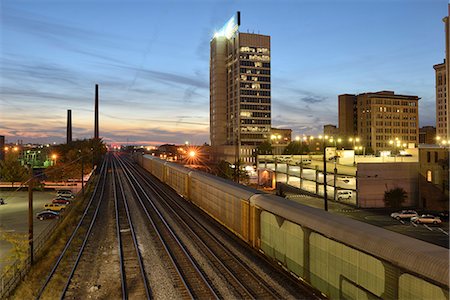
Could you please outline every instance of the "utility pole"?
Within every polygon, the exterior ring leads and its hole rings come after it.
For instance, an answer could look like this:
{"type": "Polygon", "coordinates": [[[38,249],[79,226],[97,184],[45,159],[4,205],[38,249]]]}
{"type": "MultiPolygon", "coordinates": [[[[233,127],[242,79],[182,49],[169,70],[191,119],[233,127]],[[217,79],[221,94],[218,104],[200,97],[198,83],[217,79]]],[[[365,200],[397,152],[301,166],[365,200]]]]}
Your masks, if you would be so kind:
{"type": "Polygon", "coordinates": [[[324,188],[324,210],[327,211],[328,211],[327,194],[327,181],[326,177],[327,175],[327,171],[326,152],[326,148],[325,139],[324,137],[323,144],[323,170],[324,188]]]}
{"type": "Polygon", "coordinates": [[[28,215],[29,235],[29,246],[30,264],[32,265],[34,261],[33,236],[33,191],[32,193],[33,185],[33,168],[31,164],[29,166],[29,170],[30,178],[28,184],[28,201],[29,199],[28,206],[28,215]]]}
{"type": "Polygon", "coordinates": [[[84,198],[84,160],[82,155],[81,160],[81,176],[82,190],[83,200],[84,198]]]}

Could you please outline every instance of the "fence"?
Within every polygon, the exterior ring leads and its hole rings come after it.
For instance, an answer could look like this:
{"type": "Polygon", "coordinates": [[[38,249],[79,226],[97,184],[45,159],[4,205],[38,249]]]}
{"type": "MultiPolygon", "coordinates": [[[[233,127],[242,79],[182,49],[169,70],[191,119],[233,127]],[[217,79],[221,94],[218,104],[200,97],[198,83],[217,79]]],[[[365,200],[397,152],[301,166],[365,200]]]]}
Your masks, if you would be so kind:
{"type": "MultiPolygon", "coordinates": [[[[6,267],[0,278],[0,299],[4,299],[8,297],[16,287],[21,280],[26,276],[31,267],[31,258],[29,253],[23,261],[19,259],[10,265],[6,267]]],[[[67,216],[74,207],[70,204],[60,218],[48,224],[48,225],[37,237],[33,238],[33,251],[34,257],[38,257],[45,248],[45,246],[50,237],[55,231],[63,220],[65,216],[67,216]]],[[[89,188],[94,180],[92,175],[85,186],[85,190],[89,188]]],[[[78,193],[75,199],[81,199],[80,193],[78,193]]]]}

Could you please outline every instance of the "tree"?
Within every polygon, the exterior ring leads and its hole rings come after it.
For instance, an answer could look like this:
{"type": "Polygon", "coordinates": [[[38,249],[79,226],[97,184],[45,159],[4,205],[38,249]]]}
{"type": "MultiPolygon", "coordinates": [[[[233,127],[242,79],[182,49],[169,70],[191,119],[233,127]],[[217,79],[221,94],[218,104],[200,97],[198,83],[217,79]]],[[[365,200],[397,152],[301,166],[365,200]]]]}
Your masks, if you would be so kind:
{"type": "Polygon", "coordinates": [[[384,196],[384,202],[387,207],[391,207],[393,208],[400,207],[402,204],[407,198],[407,192],[401,187],[396,187],[388,191],[385,191],[384,196]]]}
{"type": "Polygon", "coordinates": [[[272,144],[267,141],[265,141],[259,145],[256,150],[256,154],[263,155],[272,154],[272,144]]]}
{"type": "Polygon", "coordinates": [[[216,167],[216,174],[220,177],[227,179],[231,179],[233,176],[233,170],[230,163],[224,160],[221,160],[216,167]]]}
{"type": "Polygon", "coordinates": [[[285,149],[283,154],[291,155],[302,154],[309,151],[308,146],[307,146],[300,142],[295,141],[288,144],[288,145],[285,149]]]}
{"type": "Polygon", "coordinates": [[[0,176],[3,181],[11,182],[13,188],[14,186],[14,182],[24,182],[28,177],[28,172],[26,168],[20,164],[18,159],[18,155],[14,153],[9,153],[6,156],[4,161],[0,161],[0,176]]]}

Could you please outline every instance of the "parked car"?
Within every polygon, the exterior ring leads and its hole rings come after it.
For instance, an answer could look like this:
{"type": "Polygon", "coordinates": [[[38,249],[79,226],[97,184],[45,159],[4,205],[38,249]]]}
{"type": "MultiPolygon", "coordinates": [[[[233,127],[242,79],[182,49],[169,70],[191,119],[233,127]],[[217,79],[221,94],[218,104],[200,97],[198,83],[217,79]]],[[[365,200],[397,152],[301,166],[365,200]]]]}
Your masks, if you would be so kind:
{"type": "Polygon", "coordinates": [[[59,219],[59,217],[60,217],[58,212],[52,211],[46,210],[48,211],[42,211],[36,214],[37,219],[41,220],[50,219],[59,219]]]}
{"type": "Polygon", "coordinates": [[[52,203],[57,204],[67,205],[70,204],[70,201],[65,199],[61,199],[55,198],[57,199],[52,200],[52,203]]]}
{"type": "Polygon", "coordinates": [[[59,190],[56,192],[57,196],[62,196],[67,197],[74,198],[74,196],[72,192],[73,191],[67,190],[59,190]]]}
{"type": "Polygon", "coordinates": [[[53,211],[57,211],[59,212],[65,209],[66,207],[66,205],[61,204],[57,204],[51,203],[50,204],[46,204],[44,205],[44,209],[53,211]]]}
{"type": "Polygon", "coordinates": [[[449,219],[449,212],[447,211],[441,211],[443,212],[439,212],[438,215],[439,218],[444,221],[448,221],[449,219]]]}
{"type": "Polygon", "coordinates": [[[342,191],[337,191],[337,200],[342,200],[347,199],[347,200],[352,198],[352,191],[344,190],[340,190],[342,191]]]}
{"type": "Polygon", "coordinates": [[[417,212],[413,210],[403,210],[401,211],[392,213],[391,216],[393,218],[398,220],[405,219],[411,219],[411,218],[419,216],[417,212]]]}
{"type": "Polygon", "coordinates": [[[60,200],[64,200],[69,201],[73,200],[73,198],[65,196],[60,196],[62,195],[58,196],[54,199],[60,200]]]}
{"type": "Polygon", "coordinates": [[[442,222],[440,218],[436,216],[430,215],[421,215],[423,216],[418,216],[411,218],[411,221],[418,224],[441,224],[442,222]]]}

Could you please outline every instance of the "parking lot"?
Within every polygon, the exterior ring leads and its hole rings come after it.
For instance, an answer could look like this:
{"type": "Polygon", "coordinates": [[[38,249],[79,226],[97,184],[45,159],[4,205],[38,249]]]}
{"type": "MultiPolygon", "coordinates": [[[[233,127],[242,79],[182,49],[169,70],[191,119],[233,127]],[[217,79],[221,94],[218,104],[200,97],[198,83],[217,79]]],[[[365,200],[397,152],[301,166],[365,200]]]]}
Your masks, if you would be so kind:
{"type": "MultiPolygon", "coordinates": [[[[331,201],[328,201],[329,212],[338,214],[374,225],[382,228],[400,233],[421,240],[447,248],[449,248],[449,225],[448,220],[439,225],[416,224],[407,220],[397,220],[390,217],[391,212],[402,210],[382,209],[358,209],[348,205],[331,201]]],[[[289,195],[286,197],[302,204],[322,209],[324,208],[323,199],[301,195],[289,195]]],[[[417,210],[419,215],[428,213],[428,212],[417,210]]]]}
{"type": "MultiPolygon", "coordinates": [[[[0,191],[0,197],[5,200],[6,204],[0,206],[0,231],[7,232],[18,233],[22,235],[28,233],[28,191],[22,191],[17,192],[11,191],[0,191]]],[[[49,203],[55,196],[55,191],[43,191],[45,192],[33,191],[33,223],[34,237],[36,237],[48,226],[52,226],[54,220],[49,220],[41,221],[36,219],[36,213],[42,211],[45,203],[49,203]]],[[[10,250],[12,245],[4,240],[0,240],[0,271],[8,263],[6,259],[9,255],[10,250]]]]}

